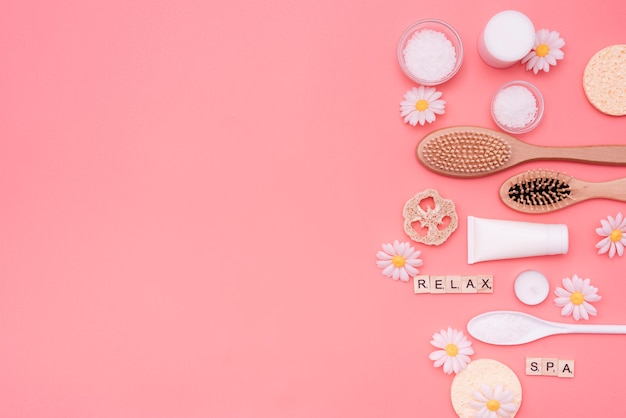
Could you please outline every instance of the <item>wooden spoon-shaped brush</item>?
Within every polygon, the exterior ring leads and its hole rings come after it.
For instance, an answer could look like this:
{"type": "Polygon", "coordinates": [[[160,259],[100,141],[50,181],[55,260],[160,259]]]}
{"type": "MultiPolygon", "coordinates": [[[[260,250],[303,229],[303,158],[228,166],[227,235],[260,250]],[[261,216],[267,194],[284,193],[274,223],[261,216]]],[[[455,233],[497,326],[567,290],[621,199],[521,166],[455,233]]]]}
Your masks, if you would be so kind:
{"type": "Polygon", "coordinates": [[[606,145],[561,147],[532,145],[519,140],[505,133],[485,128],[469,126],[458,126],[440,129],[432,132],[421,140],[417,148],[417,157],[424,166],[437,173],[454,177],[468,178],[485,176],[495,173],[526,161],[539,160],[565,160],[608,165],[626,165],[626,145],[606,145]]]}
{"type": "Polygon", "coordinates": [[[506,180],[500,188],[500,197],[507,206],[519,212],[537,214],[558,210],[589,199],[601,198],[626,201],[626,178],[623,178],[605,182],[586,182],[558,172],[546,170],[531,170],[516,175],[506,180]]]}

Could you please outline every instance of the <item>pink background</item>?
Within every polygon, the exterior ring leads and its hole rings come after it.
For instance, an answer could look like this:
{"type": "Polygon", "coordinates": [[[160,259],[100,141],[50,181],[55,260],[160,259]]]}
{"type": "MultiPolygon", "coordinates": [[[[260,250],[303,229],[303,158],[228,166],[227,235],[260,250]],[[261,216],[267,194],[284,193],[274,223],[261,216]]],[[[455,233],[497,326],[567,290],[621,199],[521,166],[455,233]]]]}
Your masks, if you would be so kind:
{"type": "MultiPolygon", "coordinates": [[[[625,203],[596,199],[547,215],[522,215],[503,206],[496,191],[510,175],[533,167],[561,170],[584,180],[600,181],[626,176],[626,168],[559,162],[528,163],[480,180],[447,179],[425,170],[415,159],[416,142],[433,129],[464,123],[496,128],[488,113],[491,95],[501,83],[519,78],[533,82],[542,90],[547,105],[544,119],[537,129],[519,138],[540,145],[581,145],[624,142],[626,119],[602,115],[586,101],[581,85],[584,66],[594,53],[608,45],[626,43],[625,3],[620,0],[600,0],[583,8],[565,0],[423,2],[396,0],[335,1],[264,1],[12,0],[0,6],[0,416],[16,418],[135,417],[455,417],[448,394],[452,379],[429,361],[431,334],[449,326],[464,330],[470,317],[492,309],[514,309],[569,323],[549,299],[535,308],[522,305],[513,294],[513,279],[523,270],[536,269],[548,276],[552,288],[574,274],[591,278],[603,297],[590,323],[626,323],[624,304],[626,259],[596,255],[599,219],[626,211],[625,203]],[[429,187],[456,202],[460,227],[440,248],[414,244],[422,253],[422,274],[494,274],[496,290],[492,295],[413,295],[411,286],[382,276],[375,255],[382,243],[405,239],[401,211],[406,199],[429,187]],[[428,17],[444,19],[460,32],[467,53],[459,74],[441,87],[447,113],[425,128],[403,124],[398,104],[413,83],[401,73],[395,54],[397,38],[410,23],[428,17]],[[550,73],[534,75],[519,65],[501,71],[485,65],[476,54],[476,39],[488,18],[508,7],[522,11],[540,28],[558,30],[566,41],[565,58],[550,73]],[[568,255],[466,265],[466,216],[568,224],[571,238],[568,255]]],[[[624,336],[560,336],[517,347],[490,346],[474,340],[475,356],[503,361],[518,374],[525,394],[519,417],[623,416],[624,336]],[[572,358],[577,362],[575,379],[524,376],[525,356],[572,358]]]]}

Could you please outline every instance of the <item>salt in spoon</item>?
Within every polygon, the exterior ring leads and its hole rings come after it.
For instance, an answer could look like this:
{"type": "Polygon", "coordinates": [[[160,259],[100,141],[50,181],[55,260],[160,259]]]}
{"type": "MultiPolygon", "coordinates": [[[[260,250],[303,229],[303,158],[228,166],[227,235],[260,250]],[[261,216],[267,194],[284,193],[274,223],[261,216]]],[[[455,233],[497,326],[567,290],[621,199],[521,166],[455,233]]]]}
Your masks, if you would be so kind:
{"type": "Polygon", "coordinates": [[[500,345],[515,345],[524,344],[545,337],[553,335],[577,333],[614,334],[626,334],[626,325],[599,325],[591,324],[587,325],[558,323],[544,320],[522,312],[512,311],[491,311],[476,316],[468,322],[467,329],[470,335],[480,341],[491,344],[500,345]]]}

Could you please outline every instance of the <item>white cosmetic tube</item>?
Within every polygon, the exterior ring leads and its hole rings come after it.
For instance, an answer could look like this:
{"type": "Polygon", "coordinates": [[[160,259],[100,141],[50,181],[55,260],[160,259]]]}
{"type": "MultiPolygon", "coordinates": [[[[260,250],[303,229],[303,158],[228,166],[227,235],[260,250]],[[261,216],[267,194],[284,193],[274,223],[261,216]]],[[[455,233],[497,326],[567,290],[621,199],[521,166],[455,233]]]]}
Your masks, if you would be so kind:
{"type": "Polygon", "coordinates": [[[488,22],[481,34],[478,41],[478,52],[482,59],[489,65],[496,68],[505,68],[519,62],[533,47],[535,38],[535,30],[532,21],[524,14],[518,11],[512,10],[505,10],[493,16],[488,22]]]}
{"type": "Polygon", "coordinates": [[[566,224],[548,224],[479,218],[472,216],[468,216],[468,265],[484,261],[547,255],[566,254],[568,250],[568,229],[566,224]]]}

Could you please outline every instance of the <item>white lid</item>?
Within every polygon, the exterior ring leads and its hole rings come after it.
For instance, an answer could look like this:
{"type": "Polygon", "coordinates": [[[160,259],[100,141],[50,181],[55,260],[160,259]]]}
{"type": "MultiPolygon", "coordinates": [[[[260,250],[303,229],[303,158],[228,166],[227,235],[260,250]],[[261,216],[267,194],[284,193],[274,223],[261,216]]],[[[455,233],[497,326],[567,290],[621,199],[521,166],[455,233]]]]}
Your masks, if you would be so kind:
{"type": "Polygon", "coordinates": [[[547,224],[548,230],[547,250],[546,254],[550,255],[561,254],[565,254],[568,252],[569,242],[568,228],[567,225],[561,224],[547,224]]]}
{"type": "Polygon", "coordinates": [[[490,19],[485,28],[482,37],[484,43],[487,50],[492,57],[503,62],[515,62],[522,59],[533,47],[535,39],[535,29],[531,20],[524,14],[518,11],[512,10],[506,10],[496,14],[490,19]]]}

